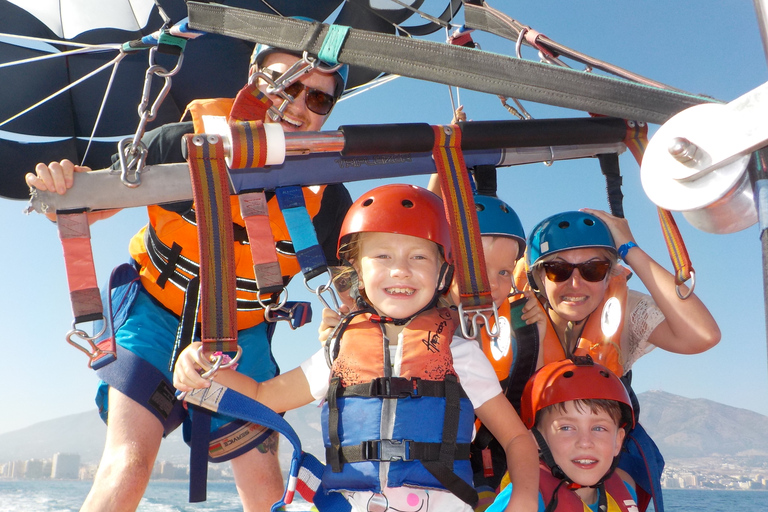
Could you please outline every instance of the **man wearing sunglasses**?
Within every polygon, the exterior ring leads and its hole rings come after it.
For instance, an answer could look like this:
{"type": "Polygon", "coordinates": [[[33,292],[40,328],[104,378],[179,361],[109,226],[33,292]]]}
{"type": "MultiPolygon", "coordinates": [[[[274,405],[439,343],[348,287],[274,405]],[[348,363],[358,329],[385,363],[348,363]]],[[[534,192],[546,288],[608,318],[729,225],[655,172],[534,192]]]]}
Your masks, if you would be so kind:
{"type": "MultiPolygon", "coordinates": [[[[637,245],[626,220],[598,210],[584,209],[554,215],[542,221],[532,231],[527,241],[526,263],[528,284],[535,292],[548,318],[547,331],[540,345],[537,367],[573,356],[590,355],[594,361],[608,367],[629,385],[633,363],[656,347],[680,354],[694,354],[707,351],[720,341],[720,332],[715,320],[700,299],[692,293],[685,301],[678,297],[673,274],[662,267],[637,245]],[[640,280],[650,294],[628,290],[627,281],[632,274],[640,280]],[[629,269],[617,263],[620,257],[629,269]]],[[[663,457],[639,424],[629,435],[636,442],[627,444],[628,451],[623,455],[619,466],[635,479],[646,506],[651,495],[659,496],[663,457]],[[641,446],[642,456],[634,446],[641,446]]],[[[681,294],[688,292],[684,285],[681,294]]]]}
{"type": "MultiPolygon", "coordinates": [[[[198,246],[194,205],[192,201],[148,207],[149,223],[130,242],[131,263],[140,275],[140,289],[134,301],[126,305],[126,320],[114,334],[122,355],[107,366],[118,378],[103,375],[96,401],[107,424],[106,444],[94,483],[81,511],[133,511],[138,506],[151,475],[162,438],[179,425],[173,412],[181,405],[170,401],[173,396],[170,362],[181,323],[190,269],[195,267],[198,246]],[[136,388],[168,390],[161,396],[143,400],[136,388]]],[[[248,75],[274,103],[265,122],[279,123],[285,131],[319,131],[346,85],[347,66],[331,66],[313,58],[263,46],[256,46],[248,75]]],[[[211,430],[212,447],[227,446],[228,450],[210,451],[217,461],[230,459],[244,512],[266,512],[283,494],[283,484],[277,456],[277,435],[254,425],[214,414],[211,430]]],[[[254,288],[243,288],[240,282],[255,283],[249,243],[235,198],[232,209],[238,284],[238,344],[243,350],[237,370],[261,382],[276,375],[278,368],[270,350],[272,328],[266,322],[254,288]]],[[[305,200],[319,241],[329,265],[337,265],[336,246],[342,221],[352,201],[344,185],[305,188],[305,200]]],[[[170,124],[148,132],[142,141],[147,146],[147,165],[183,161],[181,137],[194,131],[192,122],[170,124]]],[[[66,160],[40,165],[25,177],[30,186],[63,194],[73,185],[73,173],[91,170],[66,160]]],[[[271,223],[284,283],[300,271],[291,240],[280,226],[284,224],[273,193],[267,192],[271,223]]],[[[195,102],[199,105],[214,104],[216,113],[230,112],[220,103],[231,105],[231,99],[195,102]]],[[[90,223],[113,215],[116,211],[91,213],[90,223]]],[[[205,113],[191,108],[197,124],[205,113]]]]}

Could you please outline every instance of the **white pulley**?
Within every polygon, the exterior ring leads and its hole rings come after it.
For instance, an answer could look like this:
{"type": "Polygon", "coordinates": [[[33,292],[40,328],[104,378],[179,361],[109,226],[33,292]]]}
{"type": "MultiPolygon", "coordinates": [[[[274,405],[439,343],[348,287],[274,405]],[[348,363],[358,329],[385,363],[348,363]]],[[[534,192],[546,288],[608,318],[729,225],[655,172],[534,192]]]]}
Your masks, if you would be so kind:
{"type": "Polygon", "coordinates": [[[726,131],[740,121],[740,117],[729,105],[715,104],[702,104],[685,110],[673,117],[659,129],[649,142],[643,157],[641,169],[641,181],[646,194],[655,204],[664,209],[683,212],[686,219],[695,227],[704,231],[720,234],[731,233],[747,228],[757,222],[757,214],[746,168],[749,161],[750,155],[733,155],[726,131]]]}

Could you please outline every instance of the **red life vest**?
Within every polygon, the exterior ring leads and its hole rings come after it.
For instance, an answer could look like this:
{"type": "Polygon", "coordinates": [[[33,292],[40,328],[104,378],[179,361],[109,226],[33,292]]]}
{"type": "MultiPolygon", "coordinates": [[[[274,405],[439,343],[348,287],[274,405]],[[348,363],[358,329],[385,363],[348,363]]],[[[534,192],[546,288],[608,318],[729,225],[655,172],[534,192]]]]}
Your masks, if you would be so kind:
{"type": "MultiPolygon", "coordinates": [[[[637,504],[621,478],[614,472],[604,483],[608,507],[607,512],[638,512],[637,504]]],[[[557,503],[556,512],[591,512],[589,508],[576,493],[566,485],[561,485],[557,492],[557,503]]],[[[554,492],[561,480],[553,476],[549,468],[543,462],[540,466],[540,476],[539,489],[546,506],[551,501],[554,492]]]]}

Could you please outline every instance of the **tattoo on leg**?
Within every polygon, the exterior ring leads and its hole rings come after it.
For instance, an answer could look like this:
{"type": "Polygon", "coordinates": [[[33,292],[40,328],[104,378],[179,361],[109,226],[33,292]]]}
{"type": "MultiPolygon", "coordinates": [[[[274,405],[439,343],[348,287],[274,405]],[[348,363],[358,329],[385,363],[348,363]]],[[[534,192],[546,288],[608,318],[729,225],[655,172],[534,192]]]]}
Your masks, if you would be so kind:
{"type": "Polygon", "coordinates": [[[265,441],[257,446],[257,450],[261,453],[268,453],[277,454],[278,450],[279,439],[279,435],[277,432],[273,432],[265,441]]]}

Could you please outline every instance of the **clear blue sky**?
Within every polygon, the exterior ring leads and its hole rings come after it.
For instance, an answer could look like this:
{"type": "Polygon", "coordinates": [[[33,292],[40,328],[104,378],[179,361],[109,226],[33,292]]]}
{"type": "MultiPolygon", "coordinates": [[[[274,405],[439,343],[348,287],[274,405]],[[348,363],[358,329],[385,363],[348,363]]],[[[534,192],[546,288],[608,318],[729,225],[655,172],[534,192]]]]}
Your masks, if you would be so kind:
{"type": "MultiPolygon", "coordinates": [[[[495,1],[491,4],[561,43],[595,57],[690,92],[704,93],[729,102],[766,81],[766,62],[751,1],[742,0],[649,0],[638,2],[540,0],[536,2],[495,1]]],[[[4,356],[0,424],[0,434],[41,421],[94,409],[95,374],[86,367],[86,357],[63,340],[71,320],[63,261],[55,227],[40,215],[22,216],[23,202],[0,200],[0,234],[5,243],[0,260],[3,271],[0,281],[0,352],[4,356]]],[[[676,215],[698,276],[696,289],[721,326],[723,338],[718,346],[705,354],[693,356],[676,355],[656,350],[635,364],[635,387],[638,392],[657,389],[693,398],[705,398],[768,415],[768,387],[760,247],[757,225],[737,234],[713,235],[697,231],[676,215]]],[[[500,169],[498,193],[515,207],[527,231],[544,217],[560,211],[588,207],[608,209],[598,162],[589,160],[500,169]]],[[[342,124],[414,122],[445,123],[452,118],[448,87],[405,79],[400,79],[340,104],[325,126],[331,130],[342,124]]],[[[639,168],[628,153],[620,157],[624,179],[625,211],[638,243],[666,267],[671,269],[654,208],[640,186],[639,168]]],[[[100,282],[105,282],[111,268],[127,259],[127,240],[147,220],[144,209],[133,209],[93,227],[93,241],[100,282]]],[[[283,369],[291,369],[317,348],[316,322],[298,331],[278,330],[273,347],[283,369]]],[[[471,120],[511,119],[496,97],[461,90],[460,98],[471,120]]],[[[483,49],[512,55],[515,44],[487,34],[474,34],[483,49]]],[[[526,102],[526,108],[537,118],[571,117],[585,114],[526,102]]],[[[379,184],[371,181],[349,185],[353,198],[379,184]]],[[[310,297],[298,280],[290,288],[291,299],[310,297]]],[[[424,185],[427,177],[416,177],[409,182],[424,185]]]]}

